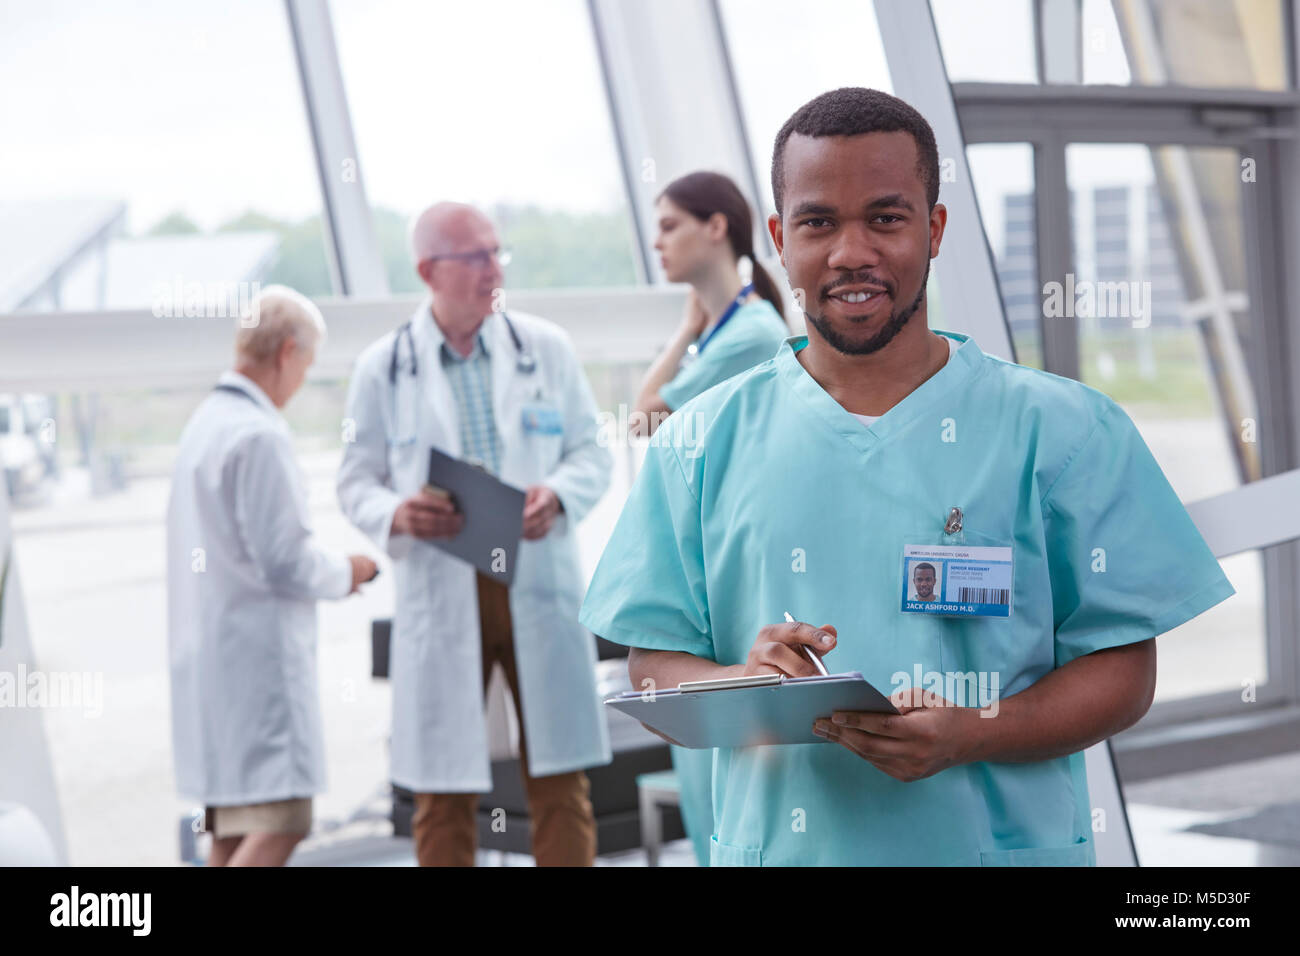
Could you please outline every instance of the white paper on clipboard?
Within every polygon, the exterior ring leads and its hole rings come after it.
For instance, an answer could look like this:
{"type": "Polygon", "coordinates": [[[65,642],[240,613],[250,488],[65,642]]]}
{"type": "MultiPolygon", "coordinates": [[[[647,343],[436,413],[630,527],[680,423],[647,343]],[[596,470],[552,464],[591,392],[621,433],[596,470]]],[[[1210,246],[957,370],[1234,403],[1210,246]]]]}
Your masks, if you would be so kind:
{"type": "Polygon", "coordinates": [[[829,742],[812,731],[814,721],[840,710],[898,714],[896,708],[857,671],[826,676],[790,678],[779,675],[760,675],[760,679],[738,679],[747,683],[736,685],[736,681],[706,682],[655,692],[630,691],[604,701],[608,705],[642,722],[687,748],[700,749],[829,742]],[[707,689],[700,684],[715,684],[717,689],[707,689]]]}

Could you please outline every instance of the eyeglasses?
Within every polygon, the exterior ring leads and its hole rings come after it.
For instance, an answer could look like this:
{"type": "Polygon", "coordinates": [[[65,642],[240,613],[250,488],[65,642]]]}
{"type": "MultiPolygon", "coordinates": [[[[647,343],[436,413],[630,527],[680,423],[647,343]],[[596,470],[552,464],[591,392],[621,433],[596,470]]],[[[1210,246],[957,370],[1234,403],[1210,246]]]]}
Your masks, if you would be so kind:
{"type": "Polygon", "coordinates": [[[494,259],[502,267],[507,266],[512,258],[512,251],[507,247],[495,247],[490,249],[483,249],[467,252],[443,254],[426,257],[425,261],[433,262],[441,260],[450,260],[462,262],[473,267],[484,269],[490,267],[494,259]]]}

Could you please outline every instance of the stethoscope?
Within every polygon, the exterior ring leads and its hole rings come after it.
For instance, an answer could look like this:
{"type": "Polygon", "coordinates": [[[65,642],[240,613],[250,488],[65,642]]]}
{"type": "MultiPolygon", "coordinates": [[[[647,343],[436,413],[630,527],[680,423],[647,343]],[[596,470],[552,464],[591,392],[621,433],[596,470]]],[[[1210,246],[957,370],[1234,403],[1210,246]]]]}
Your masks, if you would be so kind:
{"type": "MultiPolygon", "coordinates": [[[[410,357],[410,374],[418,379],[419,375],[418,364],[412,333],[413,319],[409,319],[398,329],[391,352],[388,375],[391,386],[396,387],[399,364],[399,356],[402,339],[405,336],[410,357]]],[[[516,370],[523,374],[531,374],[535,372],[537,363],[531,352],[526,349],[513,323],[505,312],[499,313],[505,322],[517,354],[516,370]]]]}
{"type": "MultiPolygon", "coordinates": [[[[419,381],[419,366],[413,338],[413,319],[408,319],[397,331],[392,348],[388,372],[390,387],[392,422],[396,431],[397,417],[397,384],[400,365],[399,357],[402,342],[405,338],[410,359],[409,370],[412,377],[419,381]]],[[[517,354],[516,371],[526,375],[534,374],[537,367],[536,359],[525,346],[513,323],[505,312],[500,312],[501,317],[505,323],[517,354]]],[[[394,435],[390,440],[390,444],[400,446],[413,444],[417,439],[413,432],[407,435],[394,435]]]]}

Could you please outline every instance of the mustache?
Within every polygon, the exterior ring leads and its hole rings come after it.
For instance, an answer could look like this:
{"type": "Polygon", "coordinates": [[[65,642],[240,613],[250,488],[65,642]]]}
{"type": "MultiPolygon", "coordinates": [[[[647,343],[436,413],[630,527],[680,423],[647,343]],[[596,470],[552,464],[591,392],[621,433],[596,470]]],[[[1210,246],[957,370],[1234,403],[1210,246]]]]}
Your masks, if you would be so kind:
{"type": "Polygon", "coordinates": [[[896,293],[894,284],[869,272],[856,272],[842,277],[822,287],[820,291],[820,298],[824,300],[837,290],[847,286],[860,285],[870,285],[882,287],[892,299],[896,293]]]}

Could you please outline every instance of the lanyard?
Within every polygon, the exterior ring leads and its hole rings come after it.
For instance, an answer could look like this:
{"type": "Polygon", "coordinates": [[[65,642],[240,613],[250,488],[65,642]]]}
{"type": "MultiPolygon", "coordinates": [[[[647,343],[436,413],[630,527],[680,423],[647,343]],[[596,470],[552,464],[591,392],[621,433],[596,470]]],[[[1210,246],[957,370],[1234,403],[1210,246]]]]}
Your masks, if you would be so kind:
{"type": "Polygon", "coordinates": [[[736,297],[724,312],[710,333],[699,343],[697,351],[702,352],[708,343],[722,328],[742,305],[744,299],[755,289],[751,282],[745,285],[740,291],[736,297]]]}

